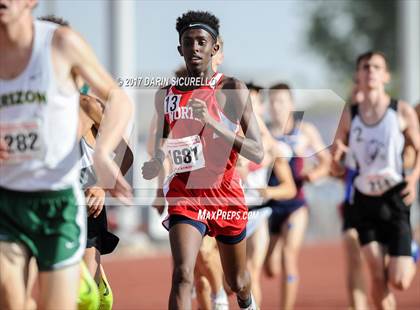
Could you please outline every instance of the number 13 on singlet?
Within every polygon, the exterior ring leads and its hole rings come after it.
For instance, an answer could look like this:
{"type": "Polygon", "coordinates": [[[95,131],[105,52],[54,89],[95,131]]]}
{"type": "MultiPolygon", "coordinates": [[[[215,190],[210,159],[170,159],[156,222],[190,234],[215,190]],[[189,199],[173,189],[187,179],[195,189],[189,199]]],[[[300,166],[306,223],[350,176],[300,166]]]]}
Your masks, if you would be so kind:
{"type": "Polygon", "coordinates": [[[178,139],[167,139],[166,148],[169,155],[172,161],[173,166],[176,173],[193,171],[205,167],[205,160],[203,154],[203,148],[200,137],[198,135],[190,136],[178,139]]]}

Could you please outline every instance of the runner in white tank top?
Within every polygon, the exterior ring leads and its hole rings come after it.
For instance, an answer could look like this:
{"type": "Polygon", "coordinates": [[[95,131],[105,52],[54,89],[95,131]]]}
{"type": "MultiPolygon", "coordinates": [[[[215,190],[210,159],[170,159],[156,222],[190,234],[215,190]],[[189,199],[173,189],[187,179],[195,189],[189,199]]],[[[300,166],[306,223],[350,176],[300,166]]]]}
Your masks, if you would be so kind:
{"type": "MultiPolygon", "coordinates": [[[[40,308],[57,308],[75,309],[79,279],[79,265],[85,242],[85,207],[77,207],[81,202],[77,185],[80,171],[78,163],[79,149],[76,138],[78,119],[78,95],[71,73],[76,69],[84,79],[88,80],[99,96],[108,101],[101,134],[94,157],[99,183],[104,184],[111,175],[118,169],[108,156],[120,140],[133,108],[127,96],[118,91],[118,87],[97,61],[90,48],[80,36],[66,27],[57,27],[47,22],[34,22],[31,13],[37,1],[31,0],[17,1],[3,1],[0,5],[0,126],[0,271],[0,308],[26,309],[26,270],[29,257],[35,256],[40,272],[40,308]]],[[[132,196],[130,187],[119,175],[111,192],[126,201],[132,196]]]]}
{"type": "Polygon", "coordinates": [[[361,116],[357,105],[353,106],[354,116],[351,124],[349,140],[349,156],[353,165],[351,168],[357,170],[358,174],[354,181],[354,186],[361,192],[367,195],[375,196],[379,196],[397,184],[403,181],[403,168],[402,155],[405,143],[405,139],[400,127],[400,119],[398,115],[398,102],[392,99],[382,118],[375,124],[370,125],[365,123],[361,116]]]}
{"type": "Polygon", "coordinates": [[[389,288],[389,284],[402,291],[409,287],[415,273],[415,265],[411,256],[411,230],[409,220],[409,206],[415,198],[416,186],[420,172],[420,132],[414,109],[405,102],[392,100],[385,91],[385,85],[391,80],[385,56],[380,52],[369,52],[359,56],[357,62],[357,78],[364,99],[351,109],[345,110],[338,128],[333,148],[334,159],[332,170],[338,175],[342,169],[339,161],[342,150],[341,144],[348,145],[353,164],[349,167],[357,169],[358,173],[355,183],[354,207],[358,219],[356,225],[363,251],[372,273],[378,275],[373,284],[373,298],[376,308],[396,308],[395,300],[389,288]],[[404,177],[402,161],[403,150],[405,145],[411,145],[416,153],[416,164],[411,174],[404,177]],[[390,256],[389,264],[384,265],[384,256],[387,251],[390,256]]]}

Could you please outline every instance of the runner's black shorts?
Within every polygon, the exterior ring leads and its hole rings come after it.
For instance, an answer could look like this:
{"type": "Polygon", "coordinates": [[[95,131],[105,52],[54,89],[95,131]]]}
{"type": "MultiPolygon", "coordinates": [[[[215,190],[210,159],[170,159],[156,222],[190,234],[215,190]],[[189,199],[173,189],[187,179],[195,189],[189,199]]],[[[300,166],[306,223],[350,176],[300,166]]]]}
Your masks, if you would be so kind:
{"type": "Polygon", "coordinates": [[[95,247],[100,253],[102,255],[108,254],[114,251],[120,239],[115,235],[108,231],[107,217],[106,212],[106,207],[104,206],[101,212],[97,218],[94,218],[93,215],[89,216],[87,222],[87,241],[86,248],[95,247]]]}
{"type": "Polygon", "coordinates": [[[403,202],[403,198],[400,192],[404,187],[406,183],[400,183],[389,190],[380,196],[367,196],[355,189],[354,203],[355,211],[355,225],[359,235],[359,239],[362,246],[374,241],[376,241],[387,247],[388,253],[392,256],[411,256],[411,242],[412,238],[410,222],[410,207],[403,202]]]}
{"type": "Polygon", "coordinates": [[[349,202],[345,201],[342,206],[342,212],[343,222],[342,231],[344,232],[350,229],[354,229],[356,226],[357,219],[357,215],[355,211],[355,207],[349,202]]]}

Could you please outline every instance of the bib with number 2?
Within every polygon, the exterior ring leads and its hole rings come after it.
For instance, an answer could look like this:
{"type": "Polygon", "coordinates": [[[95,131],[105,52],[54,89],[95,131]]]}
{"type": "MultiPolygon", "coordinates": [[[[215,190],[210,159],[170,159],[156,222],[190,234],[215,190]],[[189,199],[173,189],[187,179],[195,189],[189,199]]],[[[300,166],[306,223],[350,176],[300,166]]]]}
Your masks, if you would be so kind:
{"type": "Polygon", "coordinates": [[[42,143],[41,130],[41,124],[40,120],[27,120],[23,121],[19,121],[3,123],[0,124],[0,131],[1,137],[8,146],[9,158],[3,161],[6,164],[17,164],[26,161],[36,159],[43,159],[45,152],[45,143],[42,143]]]}
{"type": "Polygon", "coordinates": [[[171,158],[174,169],[174,172],[178,173],[183,172],[188,172],[203,168],[205,167],[205,161],[203,153],[203,148],[201,140],[199,135],[194,135],[186,137],[177,139],[167,139],[167,143],[166,146],[168,153],[171,158]]]}

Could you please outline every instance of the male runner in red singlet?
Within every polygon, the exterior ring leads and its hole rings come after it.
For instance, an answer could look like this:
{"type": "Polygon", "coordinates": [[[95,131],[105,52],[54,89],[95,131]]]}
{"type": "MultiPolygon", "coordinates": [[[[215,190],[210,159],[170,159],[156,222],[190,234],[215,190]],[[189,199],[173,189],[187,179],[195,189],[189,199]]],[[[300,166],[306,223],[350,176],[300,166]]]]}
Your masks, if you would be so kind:
{"type": "Polygon", "coordinates": [[[176,28],[179,34],[179,53],[184,58],[190,82],[195,78],[203,78],[205,86],[175,85],[157,93],[155,103],[158,120],[154,157],[143,165],[143,178],[150,179],[156,177],[160,171],[165,154],[162,148],[162,138],[166,138],[166,148],[172,161],[173,174],[166,184],[165,196],[169,206],[168,228],[174,265],[172,279],[172,287],[169,302],[169,309],[190,309],[194,266],[203,236],[207,234],[217,238],[223,268],[228,284],[237,295],[238,303],[241,309],[256,309],[250,290],[250,278],[246,266],[246,243],[244,239],[246,234],[247,213],[240,178],[234,169],[239,153],[252,161],[261,162],[264,156],[257,123],[248,100],[248,92],[245,85],[238,80],[213,71],[211,67],[211,59],[218,51],[219,20],[209,12],[191,11],[178,18],[176,28]],[[245,137],[237,134],[240,128],[245,133],[245,137]]]}

